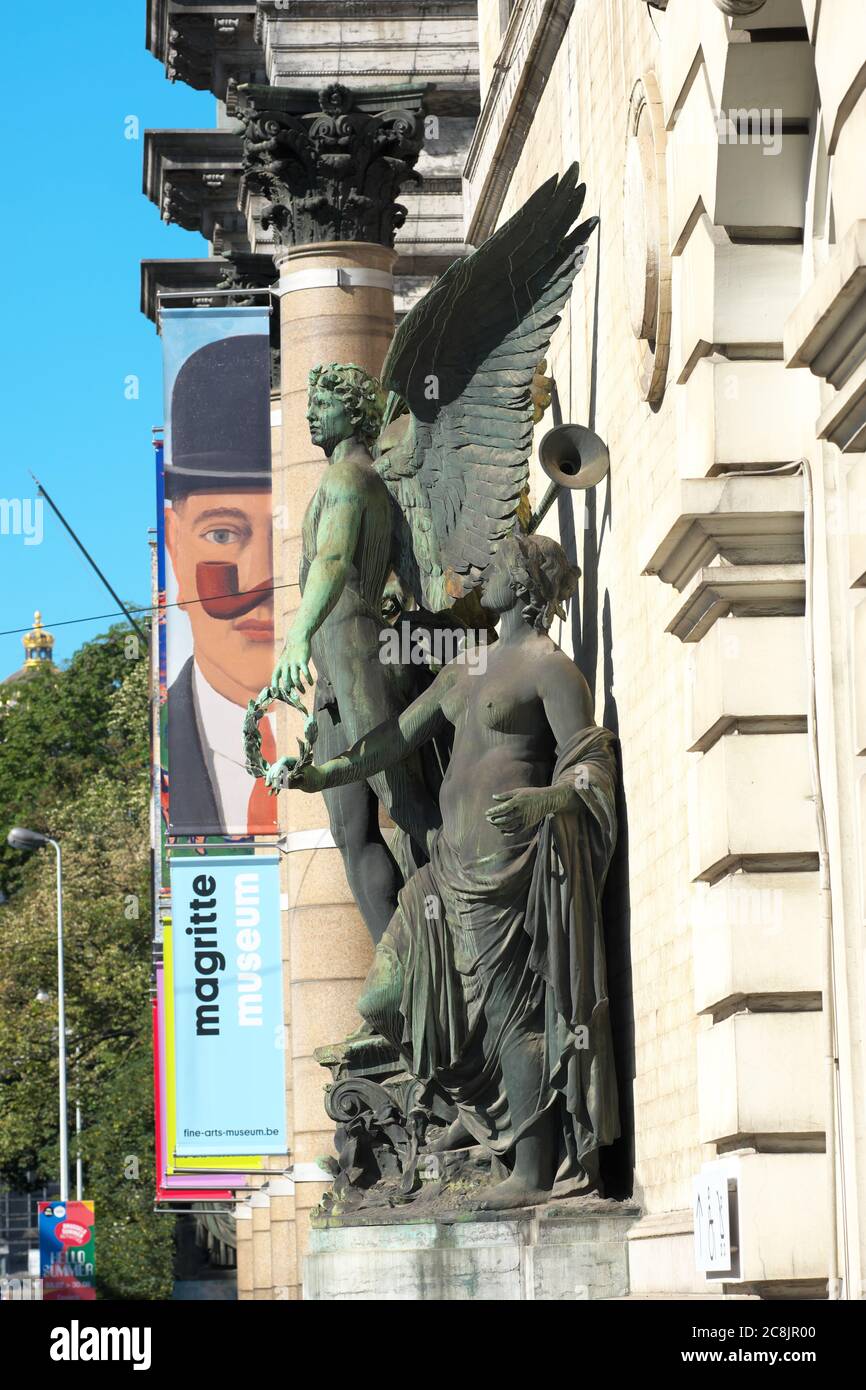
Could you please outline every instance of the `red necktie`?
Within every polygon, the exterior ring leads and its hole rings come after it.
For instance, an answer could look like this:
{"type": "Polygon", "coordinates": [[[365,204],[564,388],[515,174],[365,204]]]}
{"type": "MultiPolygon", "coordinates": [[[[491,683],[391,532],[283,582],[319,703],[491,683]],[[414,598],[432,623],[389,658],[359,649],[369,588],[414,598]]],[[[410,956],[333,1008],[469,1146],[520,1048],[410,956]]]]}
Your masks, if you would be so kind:
{"type": "MultiPolygon", "coordinates": [[[[263,778],[257,778],[250,796],[247,813],[247,831],[248,835],[263,834],[275,834],[277,829],[277,798],[270,794],[263,778]]],[[[259,724],[262,757],[270,764],[276,760],[276,746],[269,719],[265,716],[259,724]]]]}

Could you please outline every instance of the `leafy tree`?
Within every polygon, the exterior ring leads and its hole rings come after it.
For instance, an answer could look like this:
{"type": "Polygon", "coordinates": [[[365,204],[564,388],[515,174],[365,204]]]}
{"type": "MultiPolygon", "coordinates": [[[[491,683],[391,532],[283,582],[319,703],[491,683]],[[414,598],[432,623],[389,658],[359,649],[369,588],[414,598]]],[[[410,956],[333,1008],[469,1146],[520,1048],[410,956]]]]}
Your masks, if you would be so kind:
{"type": "MultiPolygon", "coordinates": [[[[0,802],[6,810],[6,827],[17,822],[50,833],[63,847],[68,1070],[71,1108],[77,1090],[82,1108],[85,1196],[97,1202],[97,1271],[102,1294],[115,1298],[163,1298],[171,1295],[173,1220],[153,1213],[154,1169],[150,1011],[149,713],[147,651],[131,661],[127,631],[117,630],[83,646],[65,671],[43,672],[4,687],[0,726],[0,802]]],[[[26,857],[8,851],[0,865],[10,900],[0,911],[0,1181],[19,1190],[55,1178],[58,1162],[57,1117],[56,905],[54,853],[43,851],[26,857]],[[36,1002],[37,991],[49,993],[50,1004],[36,1002]]]]}
{"type": "MultiPolygon", "coordinates": [[[[146,765],[148,738],[143,690],[139,721],[127,719],[120,729],[113,713],[113,701],[133,667],[147,662],[143,644],[126,628],[117,626],[104,637],[85,643],[73,656],[67,668],[61,670],[48,666],[35,668],[25,677],[0,687],[0,802],[9,825],[19,823],[44,830],[58,803],[71,796],[99,770],[117,766],[126,770],[146,765]],[[130,660],[137,650],[139,661],[130,660]]],[[[23,858],[6,846],[4,834],[0,848],[0,889],[9,896],[22,882],[23,858]]]]}

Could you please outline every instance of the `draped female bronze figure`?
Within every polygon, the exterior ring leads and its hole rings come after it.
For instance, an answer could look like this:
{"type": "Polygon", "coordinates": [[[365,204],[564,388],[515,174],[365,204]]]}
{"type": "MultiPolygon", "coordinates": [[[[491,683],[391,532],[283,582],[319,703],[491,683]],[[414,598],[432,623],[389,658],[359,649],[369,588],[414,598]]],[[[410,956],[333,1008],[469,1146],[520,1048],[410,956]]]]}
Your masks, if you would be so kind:
{"type": "Polygon", "coordinates": [[[481,585],[481,603],[500,627],[483,672],[452,661],[402,714],[379,725],[345,753],[316,766],[282,758],[267,774],[272,788],[295,782],[309,792],[355,783],[400,764],[447,725],[453,726],[453,750],[440,793],[442,828],[431,837],[430,860],[409,879],[399,894],[397,910],[377,949],[358,1007],[370,1026],[397,1046],[407,1069],[420,1080],[440,1089],[457,1108],[457,1118],[440,1146],[478,1142],[510,1168],[509,1177],[480,1194],[478,1205],[488,1208],[522,1206],[596,1184],[599,1149],[619,1133],[606,979],[600,900],[616,837],[614,735],[594,724],[590,693],[579,670],[547,635],[552,621],[576,586],[578,575],[555,540],[517,534],[501,543],[481,585]]]}

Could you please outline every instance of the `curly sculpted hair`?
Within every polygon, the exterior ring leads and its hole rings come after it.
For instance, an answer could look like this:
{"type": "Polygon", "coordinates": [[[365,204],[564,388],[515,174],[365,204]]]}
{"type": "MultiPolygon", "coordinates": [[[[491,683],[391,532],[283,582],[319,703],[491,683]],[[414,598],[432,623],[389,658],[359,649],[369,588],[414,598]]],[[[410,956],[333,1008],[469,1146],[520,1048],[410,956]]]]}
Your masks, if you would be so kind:
{"type": "Polygon", "coordinates": [[[526,600],[522,609],[524,620],[538,631],[547,632],[555,617],[566,618],[565,604],[576,591],[580,573],[579,568],[570,564],[560,544],[547,536],[514,534],[503,541],[497,554],[507,569],[512,586],[518,598],[526,600]]]}
{"type": "Polygon", "coordinates": [[[380,431],[384,407],[384,401],[379,382],[358,365],[333,363],[314,367],[309,373],[309,391],[311,395],[317,388],[331,392],[341,401],[347,411],[358,436],[368,448],[372,447],[380,431]]]}

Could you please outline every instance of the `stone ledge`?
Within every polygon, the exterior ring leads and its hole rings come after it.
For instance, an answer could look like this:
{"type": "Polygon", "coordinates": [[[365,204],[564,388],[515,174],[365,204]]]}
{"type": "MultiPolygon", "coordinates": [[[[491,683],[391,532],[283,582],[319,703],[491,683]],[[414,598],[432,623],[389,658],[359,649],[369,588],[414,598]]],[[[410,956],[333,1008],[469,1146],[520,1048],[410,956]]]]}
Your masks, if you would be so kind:
{"type": "Polygon", "coordinates": [[[644,1214],[630,1229],[626,1238],[630,1241],[645,1239],[654,1239],[660,1236],[681,1235],[694,1235],[694,1217],[690,1208],[676,1211],[644,1214]]]}
{"type": "Polygon", "coordinates": [[[690,752],[707,752],[723,736],[733,733],[803,732],[806,728],[807,694],[804,625],[801,618],[774,616],[770,618],[751,617],[748,621],[737,618],[721,618],[694,649],[689,707],[688,734],[690,752]]]}
{"type": "Polygon", "coordinates": [[[464,1207],[432,1212],[427,1209],[421,1217],[410,1202],[400,1207],[374,1207],[333,1215],[319,1215],[313,1218],[313,1225],[318,1229],[349,1229],[385,1226],[391,1228],[399,1226],[446,1226],[469,1223],[482,1225],[515,1222],[535,1222],[540,1229],[563,1222],[578,1221],[585,1222],[605,1219],[637,1221],[641,1209],[632,1202],[589,1195],[551,1200],[547,1205],[504,1211],[469,1211],[464,1207]]]}
{"type": "Polygon", "coordinates": [[[721,1286],[725,1292],[757,1292],[774,1298],[821,1296],[819,1290],[826,1281],[827,1255],[827,1205],[826,1158],[821,1153],[746,1153],[726,1158],[728,1176],[736,1180],[739,1241],[737,1274],[723,1273],[707,1278],[706,1288],[721,1286]]]}
{"type": "Polygon", "coordinates": [[[838,388],[847,380],[866,357],[866,218],[854,223],[787,320],[784,332],[785,361],[789,368],[809,367],[810,371],[838,388]]]}
{"type": "Polygon", "coordinates": [[[836,445],[843,453],[860,453],[866,450],[866,356],[863,361],[819,417],[816,426],[817,437],[836,445]]]}
{"type": "Polygon", "coordinates": [[[277,87],[319,84],[327,80],[396,83],[423,79],[432,85],[429,111],[441,116],[475,116],[479,108],[477,6],[469,0],[439,0],[435,6],[420,7],[408,0],[330,0],[324,5],[321,0],[260,0],[256,31],[263,53],[270,85],[277,87]]]}
{"type": "Polygon", "coordinates": [[[700,1033],[697,1039],[699,1142],[743,1149],[749,1136],[757,1135],[774,1140],[777,1151],[797,1152],[812,1151],[824,1131],[824,1076],[820,1013],[802,1012],[737,1013],[700,1033]],[[786,1086],[785,1078],[796,1076],[796,1087],[786,1086]]]}
{"type": "Polygon", "coordinates": [[[703,566],[720,556],[734,566],[751,566],[768,562],[787,564],[803,560],[803,486],[800,477],[780,475],[748,476],[740,473],[709,478],[680,479],[665,495],[661,518],[654,516],[652,538],[644,538],[643,549],[654,548],[642,573],[657,576],[680,591],[703,566]]]}
{"type": "Polygon", "coordinates": [[[807,740],[804,734],[775,733],[724,737],[689,768],[689,832],[691,873],[693,881],[713,884],[736,871],[767,873],[812,870],[817,867],[817,833],[807,740]]]}
{"type": "Polygon", "coordinates": [[[866,450],[866,218],[854,223],[786,322],[784,336],[786,366],[794,368],[808,367],[811,372],[835,388],[837,393],[821,414],[816,427],[818,437],[829,441],[848,454],[866,450]]]}
{"type": "Polygon", "coordinates": [[[685,642],[698,642],[719,618],[730,616],[749,617],[792,615],[802,617],[805,607],[805,566],[801,564],[755,564],[751,565],[720,565],[699,569],[693,576],[684,598],[665,630],[685,642]]]}
{"type": "Polygon", "coordinates": [[[727,1011],[760,1003],[763,1007],[820,1007],[821,971],[818,892],[815,874],[733,874],[712,886],[703,882],[693,886],[689,912],[693,925],[694,994],[696,1012],[720,1020],[727,1011]]]}

